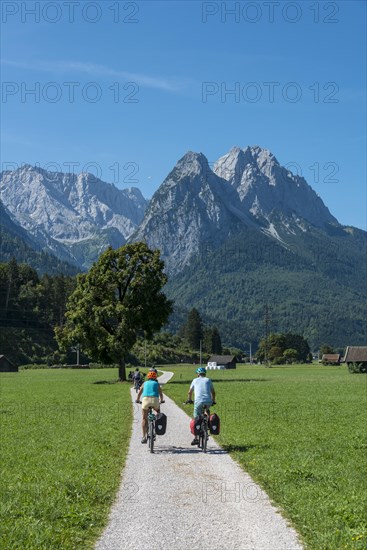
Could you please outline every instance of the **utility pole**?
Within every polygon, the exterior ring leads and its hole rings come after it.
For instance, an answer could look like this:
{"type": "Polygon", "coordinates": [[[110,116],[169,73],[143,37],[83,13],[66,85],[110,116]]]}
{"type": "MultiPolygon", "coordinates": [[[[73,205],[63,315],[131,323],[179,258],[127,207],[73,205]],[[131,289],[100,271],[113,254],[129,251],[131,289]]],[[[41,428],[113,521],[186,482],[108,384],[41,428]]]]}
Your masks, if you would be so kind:
{"type": "Polygon", "coordinates": [[[249,343],[250,349],[250,365],[252,365],[252,344],[251,342],[249,343]]]}
{"type": "Polygon", "coordinates": [[[77,355],[77,364],[79,367],[80,361],[80,344],[78,343],[75,350],[77,355]]]}
{"type": "Polygon", "coordinates": [[[268,343],[269,335],[270,317],[268,304],[266,304],[265,307],[264,319],[265,331],[265,364],[268,368],[269,365],[268,352],[268,347],[269,341],[268,343]]]}
{"type": "Polygon", "coordinates": [[[202,340],[200,340],[200,368],[202,365],[202,340]]]}

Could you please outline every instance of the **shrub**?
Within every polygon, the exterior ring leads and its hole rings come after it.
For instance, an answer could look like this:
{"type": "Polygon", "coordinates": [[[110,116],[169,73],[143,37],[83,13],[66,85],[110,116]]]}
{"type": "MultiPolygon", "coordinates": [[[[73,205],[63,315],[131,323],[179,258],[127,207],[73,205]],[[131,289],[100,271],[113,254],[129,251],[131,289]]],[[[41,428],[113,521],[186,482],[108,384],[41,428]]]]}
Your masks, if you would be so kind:
{"type": "Polygon", "coordinates": [[[89,368],[91,369],[95,369],[112,368],[118,368],[118,365],[116,364],[107,364],[96,362],[92,362],[90,363],[89,364],[89,368]]]}
{"type": "Polygon", "coordinates": [[[27,364],[19,366],[19,370],[31,370],[42,369],[46,369],[50,367],[46,364],[37,364],[33,363],[31,364],[27,364]]]}
{"type": "Polygon", "coordinates": [[[274,358],[272,362],[273,365],[281,365],[285,363],[286,361],[283,356],[279,356],[275,358],[274,358]]]}
{"type": "Polygon", "coordinates": [[[348,369],[350,373],[367,373],[367,364],[366,362],[362,362],[358,363],[354,362],[355,363],[348,363],[348,369]]]}

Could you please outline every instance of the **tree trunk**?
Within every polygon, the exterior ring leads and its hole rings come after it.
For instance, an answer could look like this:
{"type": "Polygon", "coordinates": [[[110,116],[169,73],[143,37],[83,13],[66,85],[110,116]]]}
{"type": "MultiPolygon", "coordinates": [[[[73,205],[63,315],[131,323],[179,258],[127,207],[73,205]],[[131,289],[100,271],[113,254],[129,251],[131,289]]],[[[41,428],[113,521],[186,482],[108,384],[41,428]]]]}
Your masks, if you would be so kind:
{"type": "Polygon", "coordinates": [[[119,381],[126,381],[126,377],[125,362],[124,358],[120,360],[119,367],[119,381]]]}

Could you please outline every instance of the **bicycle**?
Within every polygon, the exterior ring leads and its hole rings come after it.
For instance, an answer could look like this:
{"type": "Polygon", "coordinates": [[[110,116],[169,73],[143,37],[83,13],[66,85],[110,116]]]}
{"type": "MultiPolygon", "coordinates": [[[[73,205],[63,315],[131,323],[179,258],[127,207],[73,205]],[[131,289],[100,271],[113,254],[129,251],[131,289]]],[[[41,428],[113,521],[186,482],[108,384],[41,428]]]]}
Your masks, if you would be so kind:
{"type": "MultiPolygon", "coordinates": [[[[148,446],[150,453],[154,453],[154,444],[156,437],[155,425],[156,417],[154,410],[152,406],[149,406],[148,411],[148,428],[147,432],[148,446]]],[[[141,401],[135,401],[141,404],[143,402],[141,401]]],[[[160,401],[160,404],[164,403],[164,401],[160,401]]]]}
{"type": "MultiPolygon", "coordinates": [[[[201,448],[205,454],[207,450],[207,443],[209,438],[209,434],[210,410],[208,406],[204,404],[202,407],[202,412],[200,416],[201,418],[200,426],[200,430],[198,436],[199,443],[198,444],[198,448],[201,448]]],[[[193,400],[188,400],[183,404],[193,404],[193,400]]],[[[213,400],[212,405],[217,404],[213,400]]]]}
{"type": "Polygon", "coordinates": [[[137,394],[140,388],[144,382],[144,380],[145,379],[141,378],[137,380],[134,380],[134,387],[137,394]]]}

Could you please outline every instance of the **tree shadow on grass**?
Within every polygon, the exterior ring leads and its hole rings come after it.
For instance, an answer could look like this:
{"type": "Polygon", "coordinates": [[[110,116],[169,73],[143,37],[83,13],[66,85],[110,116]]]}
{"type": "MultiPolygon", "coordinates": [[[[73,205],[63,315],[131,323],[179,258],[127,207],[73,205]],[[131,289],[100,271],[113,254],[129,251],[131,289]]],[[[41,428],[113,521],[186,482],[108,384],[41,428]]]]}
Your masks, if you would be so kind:
{"type": "Polygon", "coordinates": [[[100,380],[102,381],[96,381],[92,383],[94,384],[113,384],[120,383],[119,380],[100,380]]]}
{"type": "MultiPolygon", "coordinates": [[[[228,379],[221,379],[211,378],[214,384],[215,383],[227,383],[248,382],[265,382],[269,381],[268,379],[258,378],[251,378],[253,379],[248,378],[228,379]]],[[[191,381],[191,377],[190,379],[184,380],[176,380],[168,381],[168,384],[183,384],[187,385],[191,381]]]]}
{"type": "Polygon", "coordinates": [[[222,445],[223,451],[224,449],[227,453],[234,452],[247,452],[253,449],[261,450],[265,450],[270,449],[270,445],[241,445],[229,444],[227,445],[222,445]]]}

